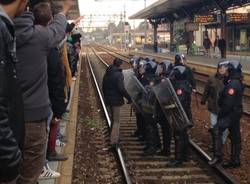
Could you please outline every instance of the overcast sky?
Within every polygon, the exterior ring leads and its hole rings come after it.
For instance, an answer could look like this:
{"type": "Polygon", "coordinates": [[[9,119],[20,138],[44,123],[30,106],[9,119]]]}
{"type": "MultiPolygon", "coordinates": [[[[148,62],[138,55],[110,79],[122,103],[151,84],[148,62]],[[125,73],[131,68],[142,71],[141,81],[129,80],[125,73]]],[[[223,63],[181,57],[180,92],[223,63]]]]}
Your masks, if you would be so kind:
{"type": "MultiPolygon", "coordinates": [[[[144,8],[144,0],[78,0],[79,2],[79,6],[81,14],[82,15],[88,15],[92,14],[93,15],[98,15],[92,17],[92,21],[91,26],[103,26],[107,25],[107,22],[110,21],[117,23],[119,21],[120,17],[121,16],[117,16],[117,18],[116,18],[109,16],[104,16],[106,15],[115,14],[119,15],[120,13],[124,11],[124,7],[125,7],[127,20],[129,19],[127,18],[140,10],[144,8]]],[[[90,20],[89,16],[85,16],[84,26],[90,25],[90,20]]],[[[146,2],[147,6],[158,0],[146,0],[146,2]]],[[[135,23],[136,27],[140,21],[133,21],[129,21],[132,27],[135,23]]]]}

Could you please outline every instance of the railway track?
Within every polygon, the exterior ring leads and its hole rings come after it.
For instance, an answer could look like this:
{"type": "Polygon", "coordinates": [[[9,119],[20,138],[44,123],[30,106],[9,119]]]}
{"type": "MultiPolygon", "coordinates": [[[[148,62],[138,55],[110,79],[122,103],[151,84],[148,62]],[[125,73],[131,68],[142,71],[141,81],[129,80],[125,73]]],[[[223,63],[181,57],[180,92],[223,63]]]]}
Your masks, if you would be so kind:
{"type": "MultiPolygon", "coordinates": [[[[199,148],[199,146],[190,140],[190,145],[192,149],[191,154],[190,162],[185,163],[182,167],[167,167],[167,162],[174,157],[173,156],[171,158],[160,155],[150,156],[146,157],[142,155],[145,144],[137,139],[131,136],[136,128],[136,119],[134,114],[130,117],[130,105],[124,105],[121,110],[121,141],[122,147],[116,150],[119,158],[126,183],[141,183],[145,184],[150,183],[150,184],[175,183],[191,183],[189,184],[198,183],[208,184],[217,183],[224,183],[233,184],[238,183],[233,178],[220,167],[218,166],[212,169],[208,166],[206,161],[211,159],[204,151],[199,148]]],[[[103,76],[106,68],[111,63],[110,59],[105,61],[97,54],[95,49],[93,48],[88,50],[87,57],[89,65],[99,96],[108,125],[111,126],[110,119],[105,105],[103,101],[101,89],[103,76]]],[[[174,151],[174,147],[172,146],[172,156],[174,151]]],[[[125,68],[129,67],[128,63],[125,67],[125,68]]]]}
{"type": "MultiPolygon", "coordinates": [[[[197,91],[200,96],[202,95],[204,88],[209,76],[210,75],[199,72],[194,69],[194,78],[196,79],[197,83],[197,91]]],[[[243,104],[244,114],[245,116],[250,117],[250,87],[249,85],[245,85],[245,91],[243,99],[243,104]]],[[[129,56],[123,54],[109,48],[103,46],[97,45],[98,48],[114,57],[118,57],[127,62],[129,62],[129,56]]],[[[161,56],[156,57],[157,61],[160,61],[167,58],[165,58],[161,56]]],[[[153,55],[147,55],[145,53],[144,56],[155,56],[153,55]]],[[[143,54],[140,53],[140,55],[143,55],[143,54]]]]}

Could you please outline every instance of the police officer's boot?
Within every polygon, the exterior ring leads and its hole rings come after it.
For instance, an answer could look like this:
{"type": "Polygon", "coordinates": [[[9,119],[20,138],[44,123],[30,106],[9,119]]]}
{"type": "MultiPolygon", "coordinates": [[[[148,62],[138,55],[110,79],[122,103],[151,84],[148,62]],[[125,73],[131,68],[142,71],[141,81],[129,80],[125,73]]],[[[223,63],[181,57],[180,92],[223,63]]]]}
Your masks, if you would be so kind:
{"type": "Polygon", "coordinates": [[[153,155],[159,152],[161,146],[160,144],[160,140],[158,132],[158,130],[157,126],[155,127],[153,123],[155,122],[150,122],[152,123],[148,124],[147,129],[148,134],[147,136],[147,140],[148,146],[144,151],[143,157],[144,156],[146,156],[153,155]]]}
{"type": "Polygon", "coordinates": [[[162,155],[167,156],[167,157],[170,156],[171,150],[171,138],[172,140],[171,128],[168,123],[169,122],[164,122],[165,124],[162,123],[161,125],[162,129],[163,142],[163,146],[162,155]]]}
{"type": "Polygon", "coordinates": [[[174,167],[177,167],[182,165],[183,163],[183,151],[184,143],[181,135],[177,135],[175,138],[175,160],[169,161],[171,162],[167,165],[174,167]]]}
{"type": "Polygon", "coordinates": [[[183,153],[183,162],[188,162],[189,160],[189,137],[187,131],[185,131],[184,134],[184,138],[183,153]]]}
{"type": "Polygon", "coordinates": [[[212,129],[212,130],[214,138],[214,151],[213,158],[210,162],[209,160],[209,165],[212,166],[213,166],[221,162],[222,160],[222,138],[221,133],[220,133],[218,128],[216,128],[212,129]]]}
{"type": "Polygon", "coordinates": [[[240,156],[241,146],[239,145],[232,144],[231,147],[231,159],[232,160],[223,162],[222,166],[225,168],[236,168],[241,166],[240,160],[240,156]]]}

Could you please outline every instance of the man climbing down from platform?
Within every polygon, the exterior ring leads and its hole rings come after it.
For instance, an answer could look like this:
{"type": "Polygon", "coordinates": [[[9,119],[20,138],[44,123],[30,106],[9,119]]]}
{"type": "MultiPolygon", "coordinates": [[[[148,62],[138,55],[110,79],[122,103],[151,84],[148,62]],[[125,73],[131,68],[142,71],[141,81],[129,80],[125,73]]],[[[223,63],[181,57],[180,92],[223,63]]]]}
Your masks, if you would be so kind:
{"type": "Polygon", "coordinates": [[[112,147],[119,147],[119,142],[120,116],[120,109],[121,107],[124,103],[124,97],[128,100],[128,104],[132,103],[131,102],[131,99],[124,86],[124,77],[122,71],[121,66],[123,62],[120,58],[115,58],[113,62],[113,65],[110,65],[107,69],[105,74],[103,78],[103,91],[105,103],[107,105],[110,115],[112,123],[112,128],[111,132],[110,143],[112,147]]]}

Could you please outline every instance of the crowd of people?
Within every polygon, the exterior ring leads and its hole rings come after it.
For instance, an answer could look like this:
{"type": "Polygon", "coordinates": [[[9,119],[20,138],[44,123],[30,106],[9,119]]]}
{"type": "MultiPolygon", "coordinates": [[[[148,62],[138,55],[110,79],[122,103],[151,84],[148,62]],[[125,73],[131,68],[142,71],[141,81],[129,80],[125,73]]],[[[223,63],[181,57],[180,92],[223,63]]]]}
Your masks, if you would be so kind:
{"type": "Polygon", "coordinates": [[[221,38],[217,35],[213,43],[211,41],[208,35],[209,34],[205,34],[203,41],[203,48],[204,46],[206,56],[211,56],[211,48],[213,48],[213,52],[217,55],[217,54],[220,55],[221,58],[226,58],[226,40],[223,38],[221,38]]]}
{"type": "MultiPolygon", "coordinates": [[[[135,111],[136,119],[137,129],[133,136],[146,143],[143,156],[159,154],[166,156],[170,156],[171,150],[171,141],[174,137],[175,147],[175,159],[169,162],[167,166],[179,166],[189,161],[189,139],[188,130],[195,125],[192,121],[191,101],[192,97],[192,93],[197,93],[195,80],[193,76],[193,71],[187,66],[186,57],[182,54],[176,54],[174,63],[166,60],[157,64],[154,58],[133,56],[131,60],[132,71],[132,77],[124,79],[124,75],[121,70],[122,60],[115,58],[113,65],[109,66],[103,78],[103,86],[104,100],[110,111],[112,123],[112,131],[110,139],[111,147],[115,148],[120,147],[119,129],[120,123],[120,108],[124,103],[123,96],[127,99],[129,105],[131,102],[135,111]],[[176,96],[170,93],[166,85],[171,86],[166,82],[169,81],[175,92],[174,92],[178,98],[183,110],[184,114],[179,114],[175,111],[178,106],[176,101],[171,101],[171,96],[176,96]],[[160,125],[162,134],[158,134],[160,125]],[[162,143],[160,140],[160,135],[162,135],[162,143]],[[124,84],[123,80],[129,80],[124,84]],[[131,85],[135,85],[135,87],[128,87],[131,85]],[[139,86],[143,86],[141,90],[139,86]],[[180,123],[184,120],[184,124],[180,123]]],[[[240,130],[240,120],[242,113],[242,98],[244,89],[242,81],[242,65],[237,61],[225,60],[221,60],[218,65],[216,74],[211,76],[206,85],[200,104],[205,105],[208,101],[208,109],[211,114],[211,125],[209,131],[211,133],[213,152],[213,159],[208,163],[213,166],[221,162],[224,168],[235,168],[240,166],[241,139],[240,130]],[[222,147],[229,134],[230,136],[232,148],[231,153],[231,160],[222,162],[222,147]]]]}
{"type": "Polygon", "coordinates": [[[69,24],[66,18],[68,12],[74,4],[72,0],[63,0],[61,11],[55,13],[50,1],[34,0],[0,0],[0,47],[1,51],[0,58],[0,164],[0,184],[36,184],[38,179],[53,178],[59,177],[61,174],[50,169],[48,161],[63,161],[68,159],[67,156],[56,152],[56,146],[65,146],[66,138],[60,131],[60,123],[69,103],[72,82],[77,75],[77,63],[79,59],[81,33],[76,31],[76,26],[81,18],[76,19],[73,23],[69,24]]]}

